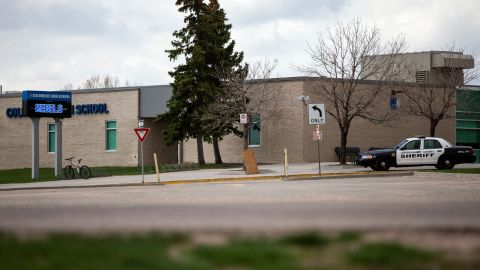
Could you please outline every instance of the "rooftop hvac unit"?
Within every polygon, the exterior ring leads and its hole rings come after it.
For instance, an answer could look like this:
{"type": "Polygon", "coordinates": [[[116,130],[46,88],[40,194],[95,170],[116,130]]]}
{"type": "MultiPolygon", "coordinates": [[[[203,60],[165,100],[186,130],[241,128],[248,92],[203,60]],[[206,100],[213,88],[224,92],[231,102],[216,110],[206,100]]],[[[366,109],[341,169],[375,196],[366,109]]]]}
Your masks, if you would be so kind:
{"type": "Polygon", "coordinates": [[[419,83],[427,83],[429,79],[429,72],[427,71],[417,71],[416,74],[416,82],[419,83]]]}

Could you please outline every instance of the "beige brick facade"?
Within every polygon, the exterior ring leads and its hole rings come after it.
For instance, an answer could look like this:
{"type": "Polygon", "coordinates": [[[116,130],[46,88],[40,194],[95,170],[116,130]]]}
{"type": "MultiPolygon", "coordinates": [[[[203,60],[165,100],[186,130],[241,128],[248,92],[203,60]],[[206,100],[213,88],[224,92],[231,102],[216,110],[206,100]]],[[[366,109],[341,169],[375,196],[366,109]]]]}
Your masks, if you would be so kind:
{"type": "MultiPolygon", "coordinates": [[[[140,145],[133,130],[137,126],[141,107],[138,88],[122,88],[124,89],[103,90],[73,91],[73,105],[107,103],[109,114],[100,113],[74,116],[63,121],[63,158],[73,156],[84,159],[85,163],[92,167],[107,166],[137,166],[140,162],[140,145]],[[113,151],[106,151],[106,121],[117,121],[117,149],[113,151]]],[[[307,106],[296,98],[300,96],[309,96],[307,103],[327,103],[315,90],[317,81],[302,77],[269,80],[270,87],[280,98],[279,108],[274,118],[261,122],[260,145],[253,147],[257,160],[262,163],[283,163],[284,148],[288,150],[289,162],[317,162],[317,143],[311,137],[316,126],[308,124],[307,106]]],[[[7,117],[5,111],[9,108],[21,108],[21,95],[0,95],[0,143],[0,169],[23,168],[31,168],[31,120],[26,117],[7,117]]],[[[371,147],[391,147],[404,138],[416,135],[429,135],[429,121],[424,118],[405,116],[388,124],[376,125],[359,118],[353,119],[348,138],[348,146],[356,146],[366,151],[371,147]]],[[[164,123],[154,122],[153,117],[145,118],[145,127],[152,128],[144,145],[144,164],[153,164],[153,152],[157,154],[160,163],[177,163],[177,145],[165,145],[163,138],[164,123]]],[[[320,144],[321,160],[325,162],[338,160],[333,149],[340,145],[340,134],[338,125],[331,115],[326,115],[326,125],[321,125],[323,139],[320,144]]],[[[243,140],[230,134],[219,143],[223,161],[229,163],[242,163],[243,140]]],[[[40,123],[40,167],[54,167],[54,153],[47,153],[48,137],[47,124],[55,121],[50,118],[41,118],[40,123]]],[[[442,120],[437,128],[436,135],[455,143],[455,119],[442,120]]],[[[197,162],[196,139],[191,139],[183,143],[182,150],[183,162],[197,162]]],[[[391,87],[385,87],[382,96],[379,100],[382,110],[389,110],[389,102],[391,87]]],[[[211,144],[204,143],[205,162],[214,163],[213,148],[211,144]]],[[[364,81],[360,87],[372,87],[372,82],[364,81]]],[[[396,90],[402,90],[401,86],[394,86],[396,90]]],[[[400,104],[405,102],[399,94],[400,104]]]]}
{"type": "MultiPolygon", "coordinates": [[[[71,118],[63,120],[63,158],[71,157],[82,158],[84,163],[92,167],[109,166],[139,166],[140,145],[133,130],[138,125],[139,115],[139,92],[136,88],[111,91],[105,90],[73,91],[72,105],[107,103],[108,113],[87,114],[81,115],[76,114],[71,118]],[[117,121],[117,147],[115,151],[106,151],[106,121],[117,121]]],[[[10,118],[6,116],[6,108],[21,108],[21,95],[1,95],[0,100],[0,111],[4,113],[0,117],[0,169],[25,168],[31,168],[31,136],[32,123],[28,117],[22,117],[10,118]]],[[[153,152],[157,153],[160,162],[167,163],[172,163],[176,162],[175,154],[176,148],[172,146],[167,147],[163,142],[162,123],[153,123],[152,119],[145,119],[145,127],[151,127],[151,132],[144,145],[145,155],[145,164],[153,164],[153,152]]],[[[48,153],[48,123],[55,123],[53,118],[40,118],[40,167],[54,167],[54,153],[48,153]]]]}
{"type": "MultiPolygon", "coordinates": [[[[308,115],[307,106],[297,100],[297,96],[304,95],[311,97],[306,103],[325,103],[324,99],[316,94],[315,87],[316,82],[305,78],[293,78],[289,79],[273,80],[271,83],[282,84],[280,89],[283,100],[279,117],[267,122],[262,122],[261,131],[261,146],[251,147],[255,152],[257,161],[263,163],[276,163],[283,162],[283,149],[287,147],[289,162],[317,162],[317,142],[312,139],[315,126],[308,124],[308,115]]],[[[403,139],[417,135],[429,135],[429,123],[426,118],[403,116],[397,120],[384,124],[375,124],[360,118],[353,120],[349,133],[347,145],[359,147],[363,152],[372,147],[392,147],[403,139]]],[[[340,133],[337,122],[330,115],[326,115],[326,125],[321,125],[320,129],[324,135],[320,145],[321,160],[326,162],[337,161],[337,157],[334,151],[335,147],[340,146],[340,133]]],[[[243,142],[241,138],[230,135],[219,143],[223,161],[242,163],[241,155],[243,142]]],[[[442,137],[454,143],[455,139],[455,118],[441,121],[436,130],[436,136],[442,137]]],[[[184,162],[197,162],[196,139],[190,139],[184,143],[184,162]]],[[[401,90],[403,86],[391,86],[384,89],[383,94],[379,101],[383,110],[389,110],[390,91],[397,88],[401,90]]],[[[204,143],[205,162],[214,162],[213,148],[211,144],[204,143]]],[[[361,87],[372,87],[367,80],[361,87]]],[[[404,102],[399,94],[400,104],[404,102]]]]}

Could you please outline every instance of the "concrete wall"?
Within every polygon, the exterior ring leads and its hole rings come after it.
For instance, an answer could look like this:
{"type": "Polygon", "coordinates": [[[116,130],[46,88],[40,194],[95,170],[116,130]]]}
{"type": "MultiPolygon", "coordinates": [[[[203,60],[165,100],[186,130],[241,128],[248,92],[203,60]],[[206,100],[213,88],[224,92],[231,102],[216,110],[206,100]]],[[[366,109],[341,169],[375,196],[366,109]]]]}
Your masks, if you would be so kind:
{"type": "Polygon", "coordinates": [[[168,110],[167,103],[170,98],[172,94],[172,87],[169,85],[161,85],[157,86],[146,86],[140,87],[140,117],[145,118],[154,118],[168,110]]]}

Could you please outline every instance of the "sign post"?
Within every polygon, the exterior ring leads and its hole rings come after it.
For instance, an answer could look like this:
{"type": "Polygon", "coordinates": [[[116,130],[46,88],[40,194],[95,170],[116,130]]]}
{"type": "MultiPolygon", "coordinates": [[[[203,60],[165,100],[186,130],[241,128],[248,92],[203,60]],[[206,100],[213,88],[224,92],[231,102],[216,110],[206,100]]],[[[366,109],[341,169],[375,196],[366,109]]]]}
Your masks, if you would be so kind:
{"type": "Polygon", "coordinates": [[[62,118],[71,118],[72,114],[72,93],[67,91],[29,91],[22,91],[22,115],[30,117],[32,120],[32,179],[37,180],[39,177],[39,117],[50,117],[55,119],[55,176],[60,177],[62,170],[61,166],[62,158],[62,118]]]}
{"type": "Polygon", "coordinates": [[[60,118],[55,118],[55,176],[60,179],[62,172],[62,143],[62,119],[60,118]]]}
{"type": "Polygon", "coordinates": [[[32,123],[32,179],[34,180],[38,180],[39,178],[39,119],[41,118],[35,117],[31,117],[32,123]]]}
{"type": "Polygon", "coordinates": [[[144,169],[143,150],[143,143],[145,140],[150,130],[149,128],[134,128],[134,131],[138,138],[141,144],[141,159],[142,177],[142,183],[144,183],[144,169]]]}
{"type": "Polygon", "coordinates": [[[320,175],[321,173],[320,156],[320,142],[322,139],[322,135],[323,135],[321,131],[320,130],[320,125],[316,125],[316,129],[313,133],[313,140],[315,140],[317,141],[318,157],[318,169],[320,175]]]}
{"type": "Polygon", "coordinates": [[[318,165],[318,169],[319,175],[321,174],[320,153],[320,142],[322,139],[322,133],[320,130],[320,124],[325,124],[326,120],[325,115],[326,117],[325,105],[323,104],[308,104],[308,111],[309,117],[308,124],[312,125],[316,125],[316,129],[313,133],[313,140],[317,140],[318,165]]]}

